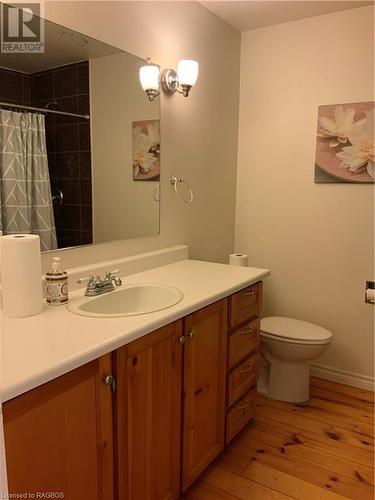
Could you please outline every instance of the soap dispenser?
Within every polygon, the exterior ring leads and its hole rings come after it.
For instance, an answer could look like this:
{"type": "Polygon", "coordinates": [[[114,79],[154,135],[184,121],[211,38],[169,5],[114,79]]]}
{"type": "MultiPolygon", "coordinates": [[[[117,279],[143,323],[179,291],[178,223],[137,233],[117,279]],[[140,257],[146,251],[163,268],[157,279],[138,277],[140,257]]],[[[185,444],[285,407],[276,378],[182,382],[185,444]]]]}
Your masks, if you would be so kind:
{"type": "Polygon", "coordinates": [[[67,272],[61,269],[60,264],[60,257],[53,257],[52,263],[52,267],[51,271],[47,272],[45,276],[46,280],[46,300],[48,304],[53,305],[57,305],[66,304],[68,301],[68,276],[67,272]]]}

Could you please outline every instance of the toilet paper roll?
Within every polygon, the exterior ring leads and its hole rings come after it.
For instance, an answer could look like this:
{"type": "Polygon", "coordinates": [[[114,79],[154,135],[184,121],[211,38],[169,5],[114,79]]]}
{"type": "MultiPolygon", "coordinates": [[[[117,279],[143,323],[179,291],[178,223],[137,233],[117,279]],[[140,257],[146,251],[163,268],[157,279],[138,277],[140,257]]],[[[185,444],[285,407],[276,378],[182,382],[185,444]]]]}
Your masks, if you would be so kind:
{"type": "Polygon", "coordinates": [[[368,302],[375,303],[375,290],[373,289],[367,289],[366,292],[366,299],[368,302]]]}
{"type": "Polygon", "coordinates": [[[2,289],[3,311],[7,316],[14,317],[25,317],[39,314],[42,310],[43,306],[40,243],[39,236],[28,234],[21,234],[17,235],[9,235],[1,237],[0,266],[1,281],[2,289]]]}
{"type": "Polygon", "coordinates": [[[235,265],[245,267],[249,266],[248,265],[248,256],[247,254],[243,254],[235,253],[237,254],[233,254],[229,255],[229,264],[231,265],[235,265]]]}

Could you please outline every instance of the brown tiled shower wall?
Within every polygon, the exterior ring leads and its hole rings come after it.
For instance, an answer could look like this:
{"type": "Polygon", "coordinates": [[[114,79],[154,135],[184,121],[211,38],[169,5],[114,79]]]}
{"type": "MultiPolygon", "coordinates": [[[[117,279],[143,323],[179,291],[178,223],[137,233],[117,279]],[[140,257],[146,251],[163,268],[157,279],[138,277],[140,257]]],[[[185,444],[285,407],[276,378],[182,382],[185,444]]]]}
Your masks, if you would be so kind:
{"type": "MultiPolygon", "coordinates": [[[[59,191],[63,192],[63,201],[61,205],[54,203],[55,219],[59,248],[92,243],[92,185],[90,135],[90,125],[89,121],[72,117],[50,114],[46,114],[46,136],[49,167],[52,189],[53,194],[59,191]]],[[[0,100],[13,103],[43,107],[50,103],[49,108],[79,114],[89,114],[89,65],[87,60],[79,63],[56,68],[30,75],[5,70],[0,68],[0,100]]]]}

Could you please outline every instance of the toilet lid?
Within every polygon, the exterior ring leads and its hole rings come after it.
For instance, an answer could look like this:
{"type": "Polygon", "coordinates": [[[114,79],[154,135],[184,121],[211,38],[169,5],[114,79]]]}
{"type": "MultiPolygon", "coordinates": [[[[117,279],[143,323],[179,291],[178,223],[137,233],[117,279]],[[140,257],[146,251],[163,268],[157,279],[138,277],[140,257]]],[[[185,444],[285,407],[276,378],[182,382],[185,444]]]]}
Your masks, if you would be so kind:
{"type": "Polygon", "coordinates": [[[331,339],[333,335],[329,330],[309,322],[307,322],[291,318],[278,316],[268,317],[261,320],[261,331],[267,334],[287,339],[306,341],[326,341],[331,339]]]}

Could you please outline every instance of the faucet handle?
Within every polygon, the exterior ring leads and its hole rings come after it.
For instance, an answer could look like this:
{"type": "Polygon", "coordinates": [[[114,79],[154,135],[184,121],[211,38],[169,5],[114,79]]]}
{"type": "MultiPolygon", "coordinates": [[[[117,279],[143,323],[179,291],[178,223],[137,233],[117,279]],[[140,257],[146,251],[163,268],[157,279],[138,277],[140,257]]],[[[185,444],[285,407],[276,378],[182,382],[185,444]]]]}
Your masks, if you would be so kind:
{"type": "Polygon", "coordinates": [[[106,279],[117,278],[119,278],[119,273],[122,271],[118,269],[116,270],[106,272],[106,279]]]}
{"type": "Polygon", "coordinates": [[[120,286],[122,285],[122,281],[119,275],[119,273],[122,271],[120,270],[114,270],[106,273],[106,279],[109,280],[113,281],[116,286],[120,286]]]}
{"type": "Polygon", "coordinates": [[[90,284],[90,283],[94,282],[95,278],[93,275],[89,275],[88,277],[82,277],[77,280],[77,284],[81,284],[87,282],[90,284]]]}
{"type": "Polygon", "coordinates": [[[108,274],[112,276],[119,275],[117,274],[121,273],[121,270],[119,269],[115,269],[117,270],[110,271],[106,274],[108,274]]]}

